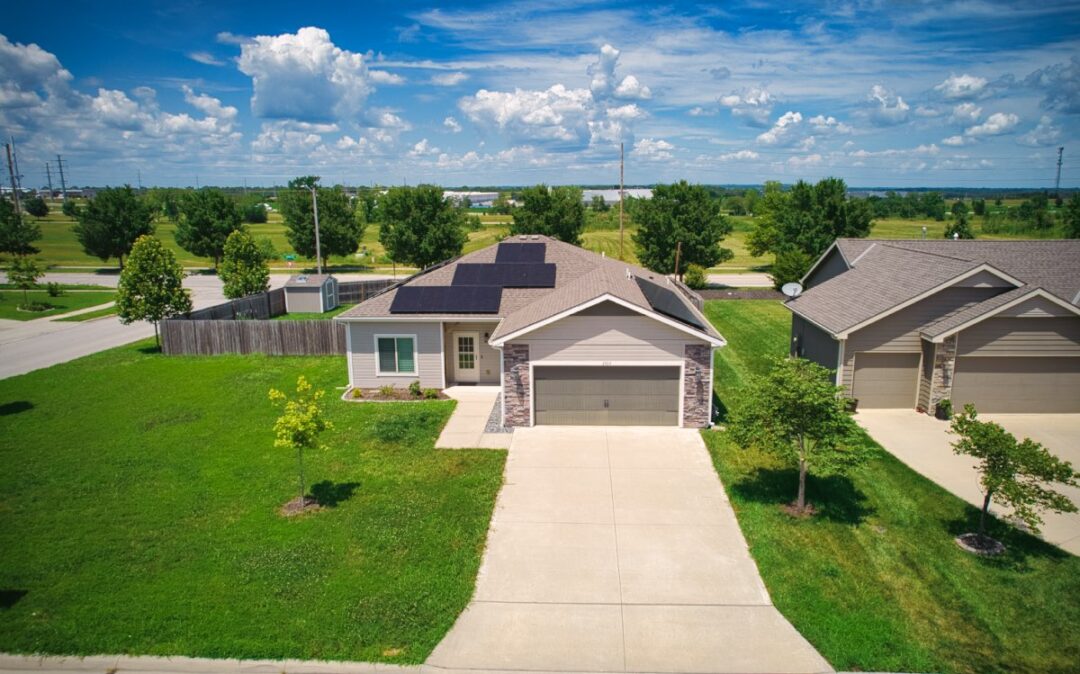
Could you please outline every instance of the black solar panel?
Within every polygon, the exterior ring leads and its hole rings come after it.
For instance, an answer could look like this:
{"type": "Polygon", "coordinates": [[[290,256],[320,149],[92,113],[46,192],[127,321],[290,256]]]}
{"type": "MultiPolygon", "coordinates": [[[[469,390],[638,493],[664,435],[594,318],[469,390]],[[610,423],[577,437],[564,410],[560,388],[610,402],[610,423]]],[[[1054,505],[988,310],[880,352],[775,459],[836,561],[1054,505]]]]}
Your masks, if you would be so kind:
{"type": "Polygon", "coordinates": [[[459,263],[456,268],[452,282],[452,286],[493,286],[517,288],[533,287],[550,288],[555,286],[556,265],[549,263],[459,263]]]}
{"type": "Polygon", "coordinates": [[[405,286],[398,288],[390,308],[390,313],[498,313],[501,297],[501,288],[496,286],[478,286],[405,286]]]}
{"type": "Polygon", "coordinates": [[[528,262],[539,263],[544,262],[546,253],[546,243],[504,243],[499,244],[497,249],[496,258],[496,263],[521,263],[528,262]]]}
{"type": "Polygon", "coordinates": [[[706,328],[675,291],[639,277],[634,278],[652,308],[656,311],[687,324],[703,330],[706,328]]]}

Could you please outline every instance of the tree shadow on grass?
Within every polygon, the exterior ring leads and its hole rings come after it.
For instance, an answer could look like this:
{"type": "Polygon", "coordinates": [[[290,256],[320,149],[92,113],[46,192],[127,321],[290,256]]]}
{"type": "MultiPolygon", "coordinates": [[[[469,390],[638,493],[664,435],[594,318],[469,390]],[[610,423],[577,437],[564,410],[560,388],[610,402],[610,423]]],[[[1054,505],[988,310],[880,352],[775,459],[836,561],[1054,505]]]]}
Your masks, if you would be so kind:
{"type": "MultiPolygon", "coordinates": [[[[807,479],[807,501],[815,507],[814,517],[847,524],[859,524],[876,511],[867,505],[865,496],[848,477],[836,475],[821,477],[809,475],[807,479]]],[[[732,488],[740,497],[748,501],[775,505],[779,507],[793,502],[797,496],[798,472],[794,468],[778,469],[758,468],[751,474],[735,483],[732,488]]]]}
{"type": "Polygon", "coordinates": [[[320,506],[330,508],[336,507],[342,502],[348,500],[359,487],[360,483],[356,482],[336,483],[329,481],[323,481],[312,485],[310,492],[320,506]]]}
{"type": "MultiPolygon", "coordinates": [[[[991,515],[987,525],[987,535],[1005,545],[1006,549],[1003,554],[992,556],[973,555],[984,565],[1005,570],[1020,572],[1031,570],[1030,560],[1035,559],[1051,559],[1061,561],[1070,558],[1071,554],[1008,522],[991,515]]],[[[980,512],[978,508],[969,505],[965,507],[963,517],[945,521],[944,526],[948,534],[954,538],[960,535],[978,531],[980,512]]]]}
{"type": "Polygon", "coordinates": [[[142,346],[137,349],[140,353],[147,354],[162,354],[162,349],[158,345],[154,344],[149,344],[151,345],[142,346]]]}
{"type": "Polygon", "coordinates": [[[23,401],[14,401],[2,404],[0,404],[0,416],[5,416],[17,414],[23,412],[28,411],[34,408],[34,404],[28,401],[23,401]]]}
{"type": "Polygon", "coordinates": [[[25,590],[0,589],[0,610],[6,610],[11,608],[29,592],[25,590]]]}

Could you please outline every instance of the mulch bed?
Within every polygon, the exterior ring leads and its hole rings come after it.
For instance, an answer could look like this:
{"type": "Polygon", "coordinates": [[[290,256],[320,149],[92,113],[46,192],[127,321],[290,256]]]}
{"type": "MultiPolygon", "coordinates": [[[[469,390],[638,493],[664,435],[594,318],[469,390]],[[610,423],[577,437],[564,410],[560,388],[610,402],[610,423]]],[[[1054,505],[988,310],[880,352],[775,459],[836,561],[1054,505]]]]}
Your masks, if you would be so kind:
{"type": "Polygon", "coordinates": [[[384,394],[380,389],[366,388],[349,388],[341,398],[348,402],[379,402],[406,401],[415,402],[427,400],[447,400],[451,398],[439,390],[436,398],[426,398],[422,395],[419,397],[412,395],[408,389],[403,387],[395,387],[391,395],[384,394]],[[358,389],[361,393],[361,398],[354,397],[354,393],[358,389]]]}
{"type": "Polygon", "coordinates": [[[280,515],[286,517],[291,517],[303,514],[312,513],[320,510],[323,508],[314,497],[310,496],[302,498],[298,496],[283,505],[279,510],[280,515]]]}
{"type": "Polygon", "coordinates": [[[994,556],[999,555],[1005,552],[1005,546],[995,539],[976,533],[966,533],[958,536],[954,539],[957,545],[964,550],[971,553],[984,556],[994,556]]]}
{"type": "Polygon", "coordinates": [[[817,512],[812,503],[807,503],[804,507],[800,508],[795,502],[793,502],[782,506],[782,510],[788,515],[795,518],[804,519],[812,517],[817,512]]]}
{"type": "Polygon", "coordinates": [[[715,288],[695,291],[704,299],[709,300],[740,299],[754,299],[756,300],[765,299],[785,300],[785,296],[781,293],[773,289],[722,289],[715,288]]]}

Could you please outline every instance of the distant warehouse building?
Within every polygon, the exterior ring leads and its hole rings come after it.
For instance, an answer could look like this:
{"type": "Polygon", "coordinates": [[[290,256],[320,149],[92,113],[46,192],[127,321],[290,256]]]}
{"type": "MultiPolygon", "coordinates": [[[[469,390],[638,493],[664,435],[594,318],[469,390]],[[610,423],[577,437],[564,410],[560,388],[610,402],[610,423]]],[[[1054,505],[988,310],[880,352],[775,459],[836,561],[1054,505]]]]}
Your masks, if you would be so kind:
{"type": "MultiPolygon", "coordinates": [[[[620,200],[620,194],[618,189],[587,189],[583,191],[583,202],[589,205],[596,196],[602,197],[607,204],[612,205],[618,204],[620,200]]],[[[650,188],[628,188],[623,191],[626,198],[641,199],[651,199],[653,190],[650,188]]]]}
{"type": "Polygon", "coordinates": [[[499,195],[498,192],[451,191],[448,190],[444,192],[444,197],[458,204],[463,203],[467,198],[472,207],[486,208],[490,208],[499,195]]]}

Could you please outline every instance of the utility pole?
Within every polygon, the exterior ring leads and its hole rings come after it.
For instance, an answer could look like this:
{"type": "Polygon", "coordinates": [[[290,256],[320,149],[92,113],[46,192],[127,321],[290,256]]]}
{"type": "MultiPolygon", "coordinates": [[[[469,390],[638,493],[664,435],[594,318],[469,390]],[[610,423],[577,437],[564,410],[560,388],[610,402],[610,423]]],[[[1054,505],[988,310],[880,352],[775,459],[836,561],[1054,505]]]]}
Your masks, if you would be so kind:
{"type": "Polygon", "coordinates": [[[1055,199],[1060,198],[1060,192],[1059,194],[1062,163],[1063,159],[1063,153],[1064,147],[1062,146],[1058,148],[1057,170],[1055,184],[1055,199]]]}
{"type": "Polygon", "coordinates": [[[317,267],[317,274],[322,274],[321,245],[320,240],[317,199],[317,188],[314,186],[309,186],[312,195],[316,251],[317,267]]]}
{"type": "Polygon", "coordinates": [[[138,189],[141,194],[143,188],[141,178],[141,169],[140,169],[138,170],[137,171],[137,179],[138,189]]]}
{"type": "Polygon", "coordinates": [[[50,166],[49,162],[45,162],[49,192],[49,198],[52,199],[53,195],[53,186],[50,166]]]}
{"type": "Polygon", "coordinates": [[[19,190],[21,190],[21,174],[19,170],[15,145],[13,135],[10,139],[12,158],[14,165],[15,175],[14,173],[15,180],[19,190]]]}
{"type": "Polygon", "coordinates": [[[680,280],[679,267],[680,260],[681,254],[681,241],[677,242],[677,247],[675,259],[675,269],[674,271],[676,280],[680,280]]]}
{"type": "Polygon", "coordinates": [[[66,202],[66,186],[64,173],[63,166],[63,161],[61,155],[57,154],[57,161],[60,177],[61,183],[62,199],[66,202]]]}
{"type": "Polygon", "coordinates": [[[20,197],[17,182],[16,173],[13,162],[12,147],[10,143],[5,145],[7,162],[13,196],[14,207],[17,216],[21,215],[20,204],[20,197]]]}
{"type": "Polygon", "coordinates": [[[620,198],[619,203],[619,260],[624,260],[623,244],[624,238],[624,147],[624,143],[620,141],[620,187],[619,194],[620,198]]]}

